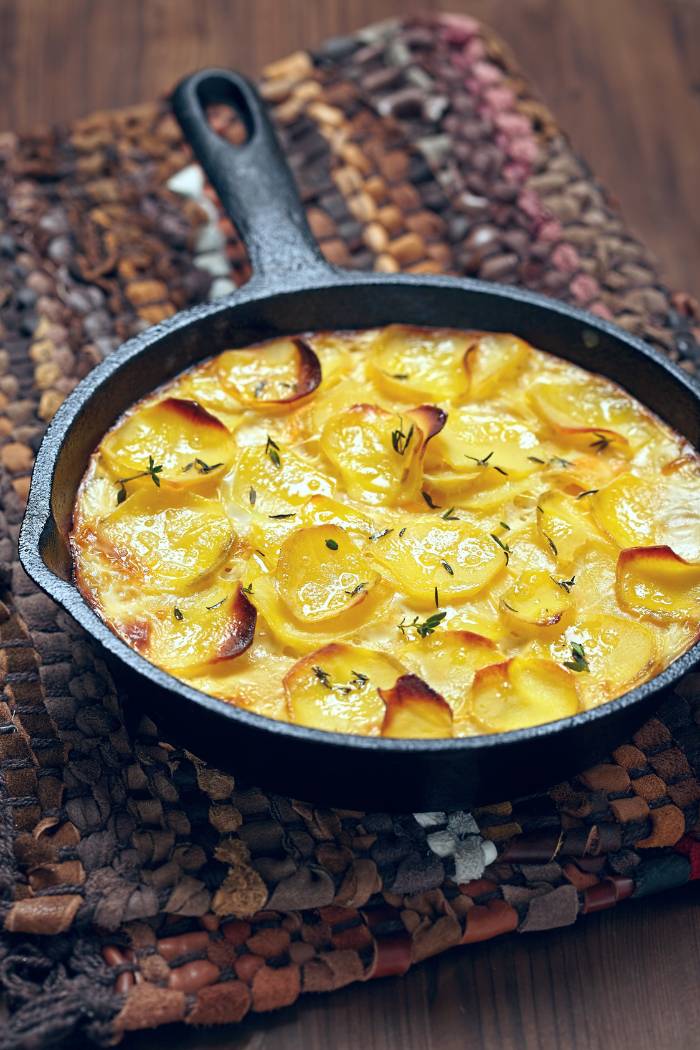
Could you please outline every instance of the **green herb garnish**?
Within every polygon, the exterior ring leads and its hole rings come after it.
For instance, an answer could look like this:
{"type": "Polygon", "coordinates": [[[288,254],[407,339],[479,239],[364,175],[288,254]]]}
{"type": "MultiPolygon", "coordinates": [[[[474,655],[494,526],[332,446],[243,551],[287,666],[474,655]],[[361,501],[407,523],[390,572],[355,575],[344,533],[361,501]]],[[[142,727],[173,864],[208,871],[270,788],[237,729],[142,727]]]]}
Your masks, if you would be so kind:
{"type": "Polygon", "coordinates": [[[449,575],[454,576],[454,570],[450,564],[446,561],[442,560],[440,564],[445,570],[449,575]]]}
{"type": "Polygon", "coordinates": [[[212,605],[206,607],[208,611],[211,611],[219,607],[224,603],[225,599],[225,597],[220,600],[212,605]]]}
{"type": "Polygon", "coordinates": [[[256,490],[251,486],[249,490],[249,501],[251,506],[254,506],[256,502],[257,496],[256,490]]]}
{"type": "Polygon", "coordinates": [[[148,465],[147,469],[129,477],[118,479],[117,483],[120,487],[117,496],[117,504],[123,503],[127,496],[126,485],[127,483],[140,478],[150,476],[156,487],[160,487],[160,479],[158,476],[163,470],[163,465],[156,465],[153,457],[149,455],[148,465]]]}
{"type": "Polygon", "coordinates": [[[430,615],[422,623],[416,615],[411,623],[406,623],[405,617],[403,617],[401,623],[397,625],[397,629],[404,635],[411,630],[414,629],[420,637],[424,638],[433,633],[446,616],[446,611],[441,611],[430,615]]]}
{"type": "Polygon", "coordinates": [[[373,542],[378,540],[384,537],[394,531],[392,528],[387,528],[377,533],[369,534],[369,540],[373,542]]]}
{"type": "Polygon", "coordinates": [[[492,533],[491,532],[490,536],[504,552],[506,564],[510,563],[509,562],[510,554],[512,553],[511,549],[508,544],[503,542],[496,534],[492,533]]]}
{"type": "Polygon", "coordinates": [[[296,512],[287,512],[285,513],[268,514],[268,518],[274,520],[281,520],[288,519],[292,518],[296,516],[296,512]]]}
{"type": "Polygon", "coordinates": [[[421,494],[424,500],[430,509],[440,509],[439,505],[435,504],[430,495],[427,491],[423,490],[422,489],[421,494]]]}
{"type": "Polygon", "coordinates": [[[455,507],[451,507],[441,515],[441,518],[448,521],[453,520],[460,520],[454,512],[456,508],[455,507]]]}
{"type": "Polygon", "coordinates": [[[571,645],[572,660],[563,662],[565,663],[562,665],[575,672],[589,672],[590,670],[588,662],[585,655],[583,645],[575,641],[571,645]]]}
{"type": "Polygon", "coordinates": [[[280,452],[279,446],[268,434],[265,449],[265,453],[277,468],[281,468],[281,460],[279,452],[280,452]]]}
{"type": "Polygon", "coordinates": [[[184,616],[182,612],[176,605],[173,610],[173,614],[175,619],[179,621],[184,620],[184,616]]]}
{"type": "Polygon", "coordinates": [[[604,434],[599,432],[595,432],[596,440],[588,445],[599,453],[601,453],[611,444],[611,439],[604,434]]]}
{"type": "Polygon", "coordinates": [[[353,597],[358,594],[368,586],[368,582],[359,582],[354,588],[350,590],[347,589],[343,592],[351,597],[353,597]]]}
{"type": "Polygon", "coordinates": [[[575,575],[568,580],[558,580],[552,576],[550,577],[556,585],[560,587],[568,593],[570,592],[575,583],[575,575]]]}
{"type": "Polygon", "coordinates": [[[400,422],[398,428],[392,431],[391,437],[393,450],[401,456],[405,455],[415,430],[413,423],[406,434],[403,430],[403,419],[399,417],[400,422]]]}
{"type": "Polygon", "coordinates": [[[576,496],[576,500],[579,500],[585,497],[590,495],[595,494],[600,490],[596,489],[590,489],[592,490],[587,490],[580,493],[576,496]]]}

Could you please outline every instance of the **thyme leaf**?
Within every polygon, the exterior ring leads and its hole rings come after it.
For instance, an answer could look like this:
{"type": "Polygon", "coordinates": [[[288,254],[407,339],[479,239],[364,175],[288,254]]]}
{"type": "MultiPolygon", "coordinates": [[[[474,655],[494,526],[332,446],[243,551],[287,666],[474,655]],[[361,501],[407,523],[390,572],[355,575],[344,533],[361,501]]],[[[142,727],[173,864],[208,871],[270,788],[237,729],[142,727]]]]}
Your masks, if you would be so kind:
{"type": "Polygon", "coordinates": [[[174,617],[178,622],[184,620],[184,616],[182,612],[178,606],[173,607],[173,613],[174,617]]]}
{"type": "Polygon", "coordinates": [[[426,490],[422,490],[421,493],[422,497],[430,509],[440,509],[439,505],[435,504],[430,495],[426,490]]]}
{"type": "Polygon", "coordinates": [[[399,427],[392,431],[391,438],[393,450],[399,455],[404,456],[408,448],[414,433],[415,428],[412,423],[407,433],[403,431],[403,420],[399,416],[399,427]]]}
{"type": "Polygon", "coordinates": [[[460,520],[454,512],[456,508],[454,507],[449,507],[441,516],[442,519],[450,521],[451,520],[460,520]]]}
{"type": "Polygon", "coordinates": [[[585,497],[590,495],[595,494],[600,490],[596,489],[590,489],[592,490],[587,490],[580,493],[576,496],[576,500],[580,500],[585,497]]]}
{"type": "Polygon", "coordinates": [[[140,478],[150,476],[156,487],[160,487],[160,478],[157,476],[162,472],[163,468],[162,464],[156,464],[152,455],[148,456],[148,468],[134,475],[116,480],[120,487],[117,496],[117,505],[123,503],[127,496],[126,485],[129,482],[140,478]]]}
{"type": "Polygon", "coordinates": [[[281,462],[279,445],[268,434],[265,447],[265,453],[271,461],[277,468],[281,468],[281,462]]]}
{"type": "Polygon", "coordinates": [[[442,560],[441,565],[449,575],[454,576],[454,570],[450,564],[446,561],[442,560]]]}
{"type": "Polygon", "coordinates": [[[333,539],[328,539],[324,542],[327,548],[333,551],[338,551],[338,542],[333,539]]]}
{"type": "Polygon", "coordinates": [[[568,593],[570,592],[575,583],[575,575],[568,580],[558,580],[553,576],[550,577],[556,585],[560,587],[568,593]]]}
{"type": "Polygon", "coordinates": [[[611,443],[611,439],[601,432],[595,432],[596,440],[590,443],[589,447],[595,449],[599,454],[606,450],[611,443]]]}
{"type": "Polygon", "coordinates": [[[584,649],[582,644],[577,642],[571,642],[571,646],[572,659],[569,661],[565,661],[563,665],[569,669],[576,672],[589,672],[590,668],[586,658],[584,649]]]}
{"type": "Polygon", "coordinates": [[[502,541],[494,532],[490,534],[491,537],[503,551],[505,556],[506,566],[509,562],[510,555],[512,552],[510,546],[502,541]]]}

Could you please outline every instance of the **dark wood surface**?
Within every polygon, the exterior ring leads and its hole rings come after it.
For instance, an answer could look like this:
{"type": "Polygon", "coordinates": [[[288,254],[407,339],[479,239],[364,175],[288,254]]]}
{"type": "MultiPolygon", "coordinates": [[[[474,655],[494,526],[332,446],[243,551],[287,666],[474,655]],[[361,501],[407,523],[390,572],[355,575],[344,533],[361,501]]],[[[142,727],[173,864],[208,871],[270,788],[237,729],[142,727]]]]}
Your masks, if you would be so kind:
{"type": "MultiPolygon", "coordinates": [[[[0,126],[24,130],[39,122],[66,120],[93,110],[145,100],[169,89],[178,77],[198,66],[223,63],[254,75],[267,61],[389,15],[438,7],[469,11],[495,27],[512,45],[523,66],[594,169],[618,197],[633,228],[654,248],[672,285],[699,293],[700,285],[700,0],[454,0],[442,5],[426,0],[0,0],[0,126]]],[[[564,930],[511,937],[453,952],[420,966],[404,978],[350,987],[331,996],[308,997],[280,1014],[254,1017],[237,1027],[209,1032],[169,1029],[132,1036],[124,1044],[131,1050],[170,1048],[258,1050],[351,1050],[455,1050],[468,1046],[473,1050],[676,1050],[700,1046],[700,1002],[697,995],[700,925],[697,891],[691,886],[676,894],[629,903],[564,930]]]]}

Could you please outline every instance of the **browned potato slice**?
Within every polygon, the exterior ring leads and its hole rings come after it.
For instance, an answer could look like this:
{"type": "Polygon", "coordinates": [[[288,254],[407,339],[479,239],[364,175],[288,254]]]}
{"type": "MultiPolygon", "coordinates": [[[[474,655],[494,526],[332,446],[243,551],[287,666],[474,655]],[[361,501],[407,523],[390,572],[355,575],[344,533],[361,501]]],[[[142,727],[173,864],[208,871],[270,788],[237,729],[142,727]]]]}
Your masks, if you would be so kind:
{"type": "Polygon", "coordinates": [[[158,482],[166,479],[170,485],[189,486],[199,484],[224,472],[233,458],[234,446],[232,435],[224,424],[195,401],[169,397],[129,415],[122,424],[108,434],[101,446],[101,452],[111,471],[119,478],[130,479],[135,475],[143,475],[131,485],[150,487],[149,466],[158,482]]]}
{"type": "Polygon", "coordinates": [[[352,607],[366,602],[373,587],[380,577],[343,529],[335,525],[322,525],[296,531],[285,540],[280,550],[276,574],[280,596],[293,614],[302,622],[310,621],[315,622],[329,620],[352,607]]]}
{"type": "Polygon", "coordinates": [[[369,359],[372,376],[379,389],[387,396],[410,402],[422,398],[430,398],[439,401],[458,397],[467,391],[468,381],[462,362],[472,337],[468,334],[452,330],[426,329],[396,324],[388,326],[379,333],[374,351],[369,359]]]}
{"type": "Polygon", "coordinates": [[[391,688],[403,671],[401,664],[391,656],[363,647],[339,643],[333,643],[311,653],[296,663],[285,676],[284,681],[289,716],[292,721],[318,729],[339,732],[377,734],[384,718],[385,706],[378,690],[391,688]]]}
{"type": "MultiPolygon", "coordinates": [[[[147,618],[145,630],[141,632],[139,642],[136,646],[144,655],[168,671],[183,672],[233,659],[248,649],[254,638],[257,612],[237,583],[233,588],[220,585],[194,595],[179,597],[170,606],[147,618]]],[[[133,633],[126,624],[116,628],[129,637],[133,633]]]]}
{"type": "Polygon", "coordinates": [[[538,414],[554,428],[574,439],[579,431],[581,441],[590,445],[595,441],[599,441],[598,449],[605,452],[607,439],[614,436],[614,443],[619,446],[627,442],[636,447],[650,439],[649,425],[654,423],[646,413],[642,414],[637,404],[622,390],[613,383],[598,376],[583,374],[559,380],[544,380],[534,383],[528,393],[528,398],[538,414]],[[595,431],[600,431],[601,439],[596,438],[595,431]]]}
{"type": "Polygon", "coordinates": [[[137,491],[108,516],[100,521],[96,528],[97,544],[105,557],[119,568],[125,577],[139,580],[143,586],[157,590],[170,587],[187,589],[214,570],[226,556],[235,539],[234,529],[220,502],[181,490],[165,490],[152,487],[137,491]]]}
{"type": "Polygon", "coordinates": [[[218,375],[224,388],[231,391],[247,408],[267,412],[281,410],[306,398],[317,389],[321,381],[321,367],[318,359],[308,342],[299,336],[273,340],[255,347],[227,351],[217,358],[218,375]]]}
{"type": "Polygon", "coordinates": [[[464,363],[469,380],[469,399],[477,400],[490,396],[505,383],[513,379],[526,362],[531,349],[526,342],[513,335],[497,333],[483,333],[468,349],[465,355],[464,363]]]}
{"type": "Polygon", "coordinates": [[[382,725],[382,736],[393,738],[443,738],[452,736],[453,717],[451,708],[444,698],[416,675],[405,675],[397,679],[392,689],[379,689],[379,693],[387,708],[382,725]]]}
{"type": "Polygon", "coordinates": [[[625,609],[661,622],[671,620],[700,621],[700,565],[687,562],[667,546],[654,546],[633,548],[621,551],[618,557],[616,591],[621,606],[625,609]]]}
{"type": "Polygon", "coordinates": [[[427,637],[411,641],[402,647],[400,655],[403,663],[436,689],[450,706],[455,720],[463,717],[475,671],[494,662],[499,654],[497,647],[491,639],[465,630],[438,630],[427,637]]]}
{"type": "Polygon", "coordinates": [[[505,566],[504,553],[488,534],[479,531],[465,521],[440,519],[419,520],[404,530],[393,530],[371,544],[370,553],[387,569],[398,588],[420,607],[430,607],[434,601],[434,590],[437,585],[442,602],[466,599],[482,590],[505,566]]]}
{"type": "Polygon", "coordinates": [[[574,674],[549,660],[523,656],[518,656],[502,663],[486,667],[476,672],[471,695],[471,713],[480,728],[486,732],[503,732],[568,717],[578,712],[580,706],[574,674]]]}
{"type": "Polygon", "coordinates": [[[514,626],[529,629],[551,627],[558,624],[571,606],[570,592],[566,585],[557,582],[550,573],[542,570],[522,572],[501,596],[501,603],[504,614],[514,626]]]}

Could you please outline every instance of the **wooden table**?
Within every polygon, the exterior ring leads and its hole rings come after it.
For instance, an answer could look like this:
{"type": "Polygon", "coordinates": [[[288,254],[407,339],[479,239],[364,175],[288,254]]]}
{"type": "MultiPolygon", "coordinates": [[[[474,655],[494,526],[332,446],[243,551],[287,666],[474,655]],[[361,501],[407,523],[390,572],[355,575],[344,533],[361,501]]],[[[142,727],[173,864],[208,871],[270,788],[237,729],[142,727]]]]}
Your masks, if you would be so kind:
{"type": "MultiPolygon", "coordinates": [[[[455,0],[443,5],[422,0],[73,0],[0,0],[0,127],[27,129],[37,122],[64,120],[101,108],[127,105],[166,91],[178,77],[198,66],[221,63],[253,74],[271,59],[391,15],[440,7],[471,12],[496,28],[512,45],[524,67],[595,170],[620,199],[632,227],[656,250],[672,286],[700,293],[700,148],[700,0],[455,0]]],[[[700,1001],[697,995],[700,924],[696,889],[692,885],[677,894],[627,904],[554,932],[510,937],[456,951],[421,965],[404,978],[347,988],[331,996],[307,997],[281,1014],[252,1017],[239,1027],[206,1032],[176,1029],[136,1035],[125,1042],[131,1050],[164,1047],[312,1050],[329,1047],[375,1050],[451,1050],[468,1046],[474,1050],[596,1050],[604,1046],[624,1050],[691,1048],[700,1044],[700,1001]]]]}

